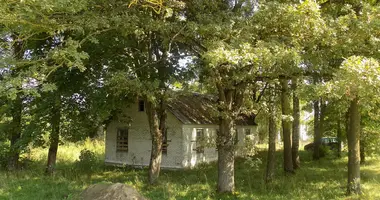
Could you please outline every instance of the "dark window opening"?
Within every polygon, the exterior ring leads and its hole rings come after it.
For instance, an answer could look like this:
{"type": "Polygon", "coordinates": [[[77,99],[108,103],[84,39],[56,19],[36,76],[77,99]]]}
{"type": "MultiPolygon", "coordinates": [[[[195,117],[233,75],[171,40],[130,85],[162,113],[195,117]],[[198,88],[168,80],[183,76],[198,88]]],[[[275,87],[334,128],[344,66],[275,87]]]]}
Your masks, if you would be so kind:
{"type": "Polygon", "coordinates": [[[245,134],[246,136],[251,135],[251,129],[247,128],[245,129],[243,130],[245,130],[245,134]]]}
{"type": "Polygon", "coordinates": [[[168,143],[167,134],[168,130],[167,127],[163,133],[162,148],[162,153],[166,155],[168,150],[168,143]]]}
{"type": "Polygon", "coordinates": [[[138,106],[139,112],[144,112],[145,110],[145,105],[144,100],[139,100],[138,106]]]}
{"type": "Polygon", "coordinates": [[[196,152],[199,153],[204,153],[204,144],[205,140],[204,135],[204,129],[196,129],[196,152]]]}
{"type": "Polygon", "coordinates": [[[128,152],[128,129],[119,129],[117,130],[116,147],[116,151],[128,152]]]}

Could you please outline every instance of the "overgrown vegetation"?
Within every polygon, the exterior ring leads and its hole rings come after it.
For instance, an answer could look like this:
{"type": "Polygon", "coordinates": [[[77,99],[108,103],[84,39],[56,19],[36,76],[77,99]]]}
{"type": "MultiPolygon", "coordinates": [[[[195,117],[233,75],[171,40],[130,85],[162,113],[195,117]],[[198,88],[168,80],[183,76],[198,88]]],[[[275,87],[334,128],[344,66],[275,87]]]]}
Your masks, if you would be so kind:
{"type": "MultiPolygon", "coordinates": [[[[87,137],[94,138],[101,129],[116,120],[127,126],[134,116],[124,116],[123,108],[138,99],[144,102],[152,142],[148,179],[140,179],[153,185],[159,180],[168,104],[172,100],[176,98],[173,90],[185,93],[201,92],[218,97],[213,104],[217,111],[213,114],[218,120],[219,129],[215,139],[218,152],[218,179],[211,179],[218,192],[237,195],[235,182],[243,171],[234,168],[234,139],[236,122],[243,116],[254,118],[260,114],[267,122],[269,150],[268,169],[268,181],[272,177],[274,166],[278,166],[275,159],[276,133],[281,129],[283,146],[283,169],[290,174],[302,174],[303,159],[299,159],[300,113],[302,109],[314,114],[313,121],[314,159],[317,164],[324,154],[320,154],[321,138],[328,135],[337,137],[339,142],[347,139],[348,150],[347,194],[361,194],[360,162],[367,161],[366,156],[379,154],[378,146],[380,135],[378,130],[380,94],[380,1],[284,0],[263,1],[249,0],[130,0],[68,0],[20,1],[0,0],[0,165],[7,167],[9,176],[16,176],[32,165],[43,167],[46,174],[54,176],[57,163],[67,163],[69,170],[64,169],[59,172],[85,174],[90,181],[99,169],[91,164],[98,162],[97,153],[85,147],[77,161],[62,162],[67,158],[56,155],[63,141],[82,141],[87,137]],[[37,146],[49,151],[38,158],[32,157],[40,154],[37,146]],[[306,109],[299,106],[303,103],[307,104],[306,109]]],[[[171,187],[164,182],[155,187],[171,187]]],[[[76,158],[80,155],[70,155],[70,159],[76,158]]],[[[212,194],[212,189],[202,188],[212,194]]],[[[261,178],[253,181],[259,183],[261,178]]]]}
{"type": "Polygon", "coordinates": [[[163,170],[158,185],[149,187],[147,180],[147,169],[135,169],[126,167],[122,168],[107,166],[103,164],[104,142],[86,140],[88,141],[77,143],[69,143],[62,145],[58,152],[59,157],[57,161],[56,172],[53,177],[43,175],[43,166],[46,160],[46,151],[40,148],[32,149],[30,153],[22,156],[29,156],[32,162],[22,170],[12,173],[0,171],[0,199],[36,200],[43,199],[76,199],[77,195],[88,185],[99,182],[125,183],[133,186],[149,199],[240,199],[271,199],[367,199],[380,199],[380,194],[376,191],[380,186],[380,161],[370,157],[362,168],[362,186],[364,194],[361,198],[353,196],[348,198],[343,191],[346,186],[347,160],[346,156],[340,159],[331,156],[320,160],[316,162],[312,161],[310,153],[301,151],[300,155],[303,162],[302,167],[297,172],[295,176],[285,176],[282,167],[281,152],[277,151],[277,161],[275,171],[276,178],[268,185],[264,185],[265,160],[266,152],[261,151],[250,160],[242,159],[236,159],[236,192],[232,195],[218,195],[215,190],[217,177],[216,163],[202,165],[195,169],[182,171],[163,170]],[[79,160],[80,152],[84,149],[94,153],[97,159],[88,159],[89,163],[95,166],[93,173],[90,180],[84,170],[80,173],[74,168],[79,160]]]}

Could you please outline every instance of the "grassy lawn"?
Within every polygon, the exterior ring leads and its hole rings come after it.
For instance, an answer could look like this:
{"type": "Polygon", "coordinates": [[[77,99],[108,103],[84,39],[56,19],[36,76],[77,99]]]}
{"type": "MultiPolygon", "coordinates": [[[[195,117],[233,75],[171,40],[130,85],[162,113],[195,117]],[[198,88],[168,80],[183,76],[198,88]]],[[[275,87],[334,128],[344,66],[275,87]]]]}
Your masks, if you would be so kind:
{"type": "Polygon", "coordinates": [[[217,176],[216,163],[200,166],[194,170],[174,171],[162,171],[159,184],[152,186],[145,185],[147,173],[146,169],[116,168],[102,165],[104,144],[100,142],[93,142],[87,141],[80,144],[68,144],[60,147],[57,173],[52,177],[42,176],[47,150],[33,149],[30,154],[24,155],[32,159],[22,171],[10,173],[0,170],[0,199],[23,199],[27,200],[38,199],[74,199],[88,185],[99,182],[119,182],[132,185],[139,190],[142,194],[151,199],[198,199],[202,200],[207,199],[322,199],[380,199],[380,160],[369,158],[366,165],[362,166],[362,184],[364,195],[360,197],[345,197],[346,175],[346,158],[337,159],[325,158],[319,161],[312,161],[309,152],[301,152],[302,168],[293,176],[285,176],[282,171],[282,156],[280,151],[277,155],[277,169],[276,180],[266,187],[263,181],[265,167],[265,152],[260,152],[255,159],[237,159],[236,166],[236,193],[232,195],[217,195],[215,191],[217,176]],[[91,177],[76,170],[74,162],[78,159],[79,153],[84,147],[95,152],[98,158],[95,171],[91,177]]]}

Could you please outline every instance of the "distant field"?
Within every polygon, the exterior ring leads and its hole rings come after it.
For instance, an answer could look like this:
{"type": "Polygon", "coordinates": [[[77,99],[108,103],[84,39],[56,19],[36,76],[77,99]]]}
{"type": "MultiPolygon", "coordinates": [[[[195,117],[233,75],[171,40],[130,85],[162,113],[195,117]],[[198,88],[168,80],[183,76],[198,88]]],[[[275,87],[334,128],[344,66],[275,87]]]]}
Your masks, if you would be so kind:
{"type": "Polygon", "coordinates": [[[217,195],[215,191],[217,176],[216,164],[203,165],[193,170],[177,171],[162,171],[159,184],[155,186],[145,185],[147,172],[145,169],[118,168],[103,166],[104,142],[94,142],[88,141],[76,144],[67,144],[59,148],[57,171],[54,177],[45,177],[43,172],[47,150],[39,149],[33,149],[30,154],[23,155],[31,159],[22,171],[11,173],[0,171],[0,199],[35,200],[47,199],[51,200],[66,199],[74,199],[88,185],[99,182],[119,182],[129,184],[138,189],[142,194],[151,199],[189,199],[193,200],[216,199],[262,199],[266,200],[279,199],[289,200],[300,199],[380,199],[380,160],[373,158],[369,158],[367,164],[362,167],[362,185],[364,192],[363,197],[348,197],[344,195],[346,183],[347,158],[335,159],[331,156],[315,162],[311,160],[311,155],[307,152],[301,152],[302,167],[295,176],[284,176],[282,169],[282,154],[278,151],[277,158],[277,176],[275,181],[268,186],[264,185],[263,178],[265,167],[265,151],[260,151],[255,159],[237,159],[236,166],[236,193],[232,195],[217,195]],[[78,158],[80,151],[85,148],[94,151],[98,158],[93,164],[95,172],[90,176],[85,173],[79,173],[74,163],[78,158]]]}

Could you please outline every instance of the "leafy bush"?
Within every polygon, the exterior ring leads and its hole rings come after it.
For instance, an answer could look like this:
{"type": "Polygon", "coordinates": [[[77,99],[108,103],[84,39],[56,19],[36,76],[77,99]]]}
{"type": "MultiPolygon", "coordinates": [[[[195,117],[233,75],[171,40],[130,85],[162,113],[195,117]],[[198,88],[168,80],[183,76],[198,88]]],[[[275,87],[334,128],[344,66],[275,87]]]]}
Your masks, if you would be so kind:
{"type": "Polygon", "coordinates": [[[75,169],[79,172],[81,172],[88,175],[89,176],[96,171],[98,165],[97,163],[98,161],[96,155],[93,151],[86,149],[82,149],[84,150],[81,150],[79,158],[80,159],[75,162],[75,169]]]}
{"type": "Polygon", "coordinates": [[[246,136],[244,139],[244,146],[240,147],[241,155],[244,157],[251,157],[256,155],[257,153],[258,148],[257,148],[255,140],[253,136],[254,135],[249,135],[251,136],[246,136]]]}
{"type": "Polygon", "coordinates": [[[328,159],[335,159],[337,157],[337,153],[338,153],[336,149],[332,149],[328,146],[325,146],[321,145],[320,148],[320,156],[322,157],[326,157],[328,159]]]}
{"type": "Polygon", "coordinates": [[[9,144],[8,144],[5,142],[0,142],[0,168],[5,168],[7,164],[8,157],[9,151],[9,144]]]}
{"type": "Polygon", "coordinates": [[[252,170],[258,170],[262,164],[263,162],[261,161],[263,160],[257,157],[247,157],[244,162],[244,164],[248,165],[252,170]]]}

